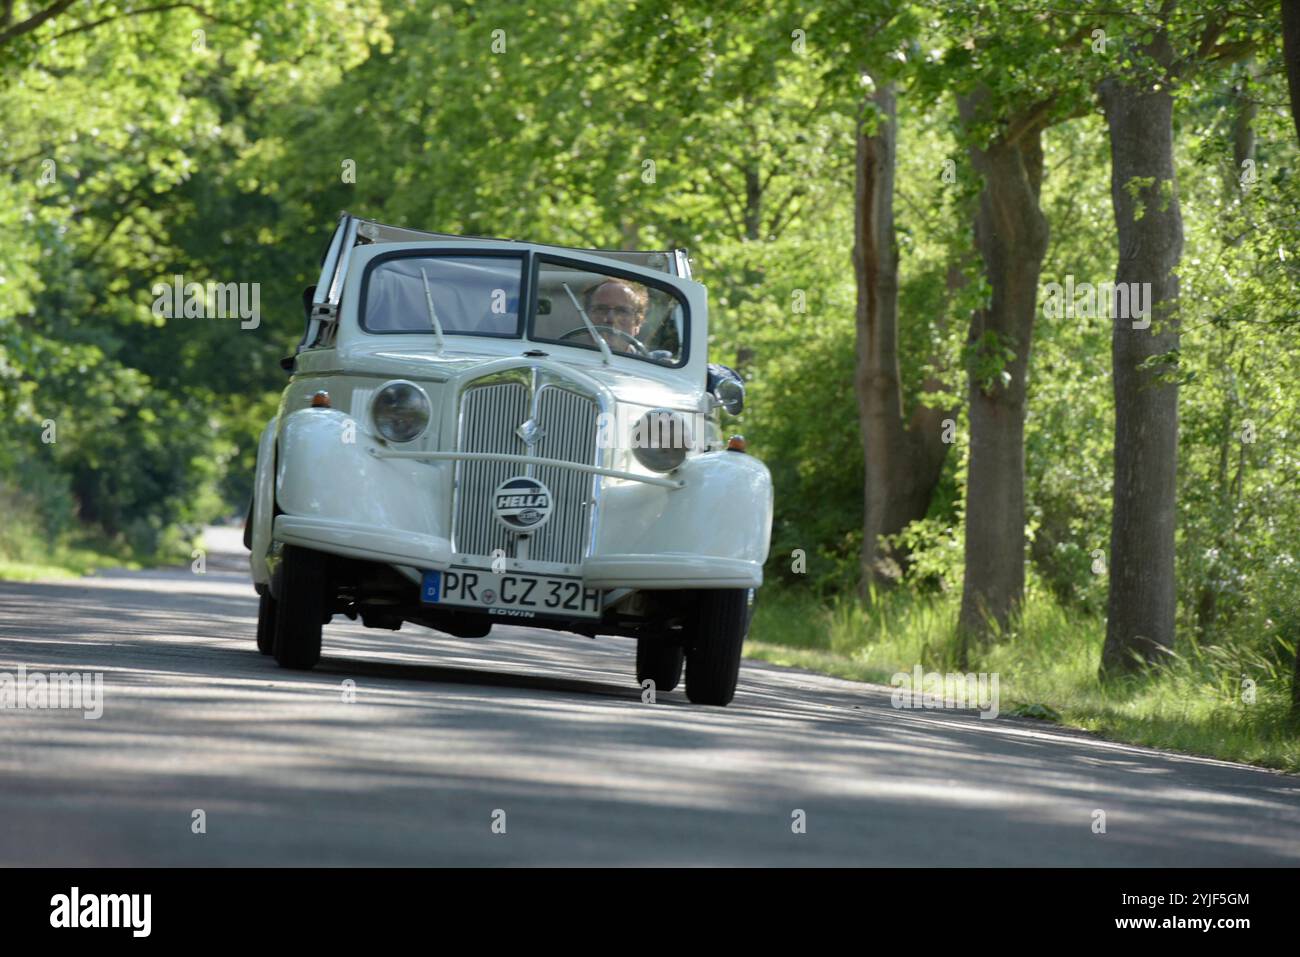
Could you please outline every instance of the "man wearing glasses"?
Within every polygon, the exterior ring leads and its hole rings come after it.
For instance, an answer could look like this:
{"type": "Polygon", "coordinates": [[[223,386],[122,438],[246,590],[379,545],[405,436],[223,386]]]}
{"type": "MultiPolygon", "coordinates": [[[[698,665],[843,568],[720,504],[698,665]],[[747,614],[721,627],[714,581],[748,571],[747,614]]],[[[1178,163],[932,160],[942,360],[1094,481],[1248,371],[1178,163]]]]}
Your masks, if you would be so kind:
{"type": "MultiPolygon", "coordinates": [[[[636,339],[645,320],[649,299],[648,289],[638,283],[621,279],[610,278],[587,288],[583,294],[584,308],[594,325],[610,326],[636,339]]],[[[607,336],[611,350],[627,353],[636,353],[632,343],[618,336],[607,336]]]]}

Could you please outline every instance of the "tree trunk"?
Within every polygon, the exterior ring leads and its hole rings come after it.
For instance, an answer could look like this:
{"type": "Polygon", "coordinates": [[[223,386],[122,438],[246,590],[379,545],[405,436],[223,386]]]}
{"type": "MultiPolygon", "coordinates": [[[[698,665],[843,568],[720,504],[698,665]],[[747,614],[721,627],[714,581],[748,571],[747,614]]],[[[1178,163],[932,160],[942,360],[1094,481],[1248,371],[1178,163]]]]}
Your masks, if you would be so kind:
{"type": "MultiPolygon", "coordinates": [[[[1288,81],[1291,109],[1298,140],[1300,140],[1300,0],[1281,0],[1281,12],[1283,43],[1283,53],[1288,81]]],[[[1296,648],[1292,690],[1292,717],[1300,722],[1300,641],[1296,648]]]]}
{"type": "MultiPolygon", "coordinates": [[[[1099,88],[1109,128],[1112,160],[1112,195],[1119,249],[1116,283],[1150,284],[1148,319],[1113,318],[1112,346],[1113,380],[1116,413],[1107,633],[1102,658],[1101,675],[1130,671],[1166,656],[1173,646],[1176,605],[1175,564],[1176,480],[1178,441],[1178,386],[1168,380],[1170,363],[1147,363],[1155,357],[1174,354],[1179,344],[1177,316],[1178,278],[1175,273],[1184,239],[1173,160],[1172,100],[1169,81],[1107,79],[1099,88]],[[1149,321],[1149,329],[1133,328],[1149,321]]],[[[1166,34],[1159,33],[1147,52],[1165,66],[1173,59],[1166,34]]]]}
{"type": "Polygon", "coordinates": [[[745,184],[744,227],[745,238],[751,241],[758,241],[763,237],[761,228],[764,193],[761,176],[756,160],[751,159],[745,166],[744,175],[745,184]]]}
{"type": "MultiPolygon", "coordinates": [[[[1041,126],[1030,125],[1013,142],[1004,138],[969,153],[983,184],[975,217],[975,239],[991,289],[990,304],[973,317],[970,331],[968,389],[971,449],[968,470],[965,537],[965,567],[959,629],[964,638],[982,641],[1007,624],[1023,601],[1025,548],[1024,525],[1024,430],[1026,379],[1041,267],[1050,231],[1038,204],[1042,175],[1041,126]]],[[[960,114],[967,129],[983,119],[985,94],[981,91],[959,98],[960,114]]]]}
{"type": "Polygon", "coordinates": [[[1281,12],[1283,43],[1283,54],[1287,75],[1292,115],[1298,138],[1300,138],[1300,0],[1281,0],[1281,12]]]}
{"type": "Polygon", "coordinates": [[[859,128],[856,145],[855,234],[853,256],[857,285],[857,365],[855,379],[865,466],[863,543],[861,557],[861,587],[865,598],[872,582],[897,578],[897,562],[879,538],[900,532],[909,522],[924,517],[946,455],[940,423],[943,412],[919,405],[909,424],[904,421],[898,350],[898,255],[894,232],[893,199],[896,140],[896,104],[893,86],[883,83],[871,99],[879,118],[873,135],[859,128]]]}
{"type": "Polygon", "coordinates": [[[1230,187],[1234,195],[1243,191],[1244,187],[1242,178],[1245,165],[1248,161],[1254,161],[1256,153],[1256,137],[1254,125],[1258,110],[1258,105],[1251,97],[1255,95],[1252,89],[1252,81],[1254,74],[1253,66],[1248,62],[1243,68],[1241,78],[1236,87],[1236,93],[1240,99],[1232,127],[1235,178],[1230,187]]]}
{"type": "MultiPolygon", "coordinates": [[[[752,134],[749,156],[744,165],[744,202],[742,214],[744,240],[757,243],[761,238],[761,227],[764,198],[763,181],[757,158],[761,145],[756,138],[757,134],[752,134]]],[[[733,301],[737,305],[754,296],[754,291],[762,287],[762,275],[748,259],[743,272],[743,281],[741,287],[733,293],[733,301]]],[[[734,363],[735,370],[745,379],[749,378],[751,365],[756,357],[756,350],[751,346],[742,342],[737,348],[734,363]]],[[[744,105],[747,111],[750,107],[747,100],[744,105]]],[[[735,313],[740,314],[741,310],[736,309],[735,313]]]]}

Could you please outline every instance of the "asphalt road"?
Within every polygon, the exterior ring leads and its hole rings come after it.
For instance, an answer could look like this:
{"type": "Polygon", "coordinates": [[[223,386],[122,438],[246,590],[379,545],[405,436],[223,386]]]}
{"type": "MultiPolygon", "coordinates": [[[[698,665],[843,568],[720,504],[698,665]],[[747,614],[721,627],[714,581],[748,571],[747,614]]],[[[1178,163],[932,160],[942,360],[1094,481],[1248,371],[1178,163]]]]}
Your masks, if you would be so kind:
{"type": "Polygon", "coordinates": [[[256,602],[230,530],[214,537],[205,575],[182,570],[112,573],[60,583],[0,584],[0,673],[102,672],[104,714],[95,721],[69,710],[0,710],[0,865],[471,865],[475,864],[764,865],[1294,865],[1300,862],[1300,777],[1124,746],[1021,719],[980,720],[971,712],[894,710],[886,689],[746,661],[736,701],[725,710],[690,706],[680,689],[645,705],[633,680],[633,645],[500,625],[486,639],[457,639],[407,625],[402,632],[371,631],[350,623],[327,625],[323,665],[308,674],[284,672],[254,648],[256,602]],[[1096,810],[1105,811],[1106,833],[1093,833],[1096,810]],[[806,832],[794,833],[795,810],[804,812],[806,832]],[[195,810],[201,810],[205,833],[194,833],[195,810]]]}

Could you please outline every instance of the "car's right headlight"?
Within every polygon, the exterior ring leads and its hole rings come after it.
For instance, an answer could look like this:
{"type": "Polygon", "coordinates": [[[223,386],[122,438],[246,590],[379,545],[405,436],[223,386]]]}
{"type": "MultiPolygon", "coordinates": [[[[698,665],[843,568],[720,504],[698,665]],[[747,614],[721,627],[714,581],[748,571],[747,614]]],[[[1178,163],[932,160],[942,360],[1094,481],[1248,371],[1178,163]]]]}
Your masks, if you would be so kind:
{"type": "Polygon", "coordinates": [[[388,441],[402,443],[411,441],[424,432],[431,418],[431,407],[428,397],[422,389],[410,382],[400,381],[388,384],[376,394],[372,402],[372,417],[378,433],[388,441]]]}
{"type": "Polygon", "coordinates": [[[632,437],[632,451],[639,462],[648,469],[659,472],[669,472],[681,465],[693,443],[688,419],[680,413],[666,409],[652,409],[643,415],[634,426],[632,437]]]}

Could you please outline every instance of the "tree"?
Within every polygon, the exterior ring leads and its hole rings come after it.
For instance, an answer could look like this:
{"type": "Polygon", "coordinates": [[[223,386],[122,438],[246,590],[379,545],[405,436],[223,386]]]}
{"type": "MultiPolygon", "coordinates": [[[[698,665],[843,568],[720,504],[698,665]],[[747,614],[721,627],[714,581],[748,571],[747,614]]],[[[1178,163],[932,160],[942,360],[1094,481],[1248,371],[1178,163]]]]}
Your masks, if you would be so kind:
{"type": "MultiPolygon", "coordinates": [[[[1299,141],[1300,139],[1300,0],[1282,0],[1281,9],[1283,40],[1283,53],[1287,75],[1292,117],[1299,141]]],[[[1295,662],[1292,686],[1292,714],[1300,720],[1300,639],[1298,639],[1295,655],[1295,662]]]]}
{"type": "Polygon", "coordinates": [[[1045,14],[1026,8],[986,9],[979,3],[956,3],[943,20],[949,46],[941,62],[928,72],[927,83],[956,90],[961,135],[980,185],[973,235],[988,285],[988,302],[973,314],[967,344],[967,396],[970,426],[970,453],[966,491],[965,560],[959,629],[963,642],[985,640],[1009,625],[1023,602],[1025,578],[1025,500],[1024,435],[1027,379],[1041,265],[1048,246],[1049,228],[1038,202],[1044,177],[1042,135],[1049,126],[1087,111],[1089,81],[1096,71],[1085,44],[1093,25],[1084,13],[1045,14]]]}
{"type": "Polygon", "coordinates": [[[1101,663],[1102,675],[1121,673],[1164,658],[1173,649],[1177,608],[1175,557],[1178,439],[1179,280],[1176,271],[1182,253],[1183,231],[1174,161],[1174,84],[1205,65],[1246,55],[1253,45],[1249,36],[1221,39],[1234,14],[1216,5],[1202,9],[1165,0],[1156,16],[1142,27],[1150,37],[1130,44],[1132,67],[1105,78],[1097,87],[1108,122],[1112,159],[1111,189],[1119,251],[1116,288],[1129,290],[1130,305],[1137,289],[1149,290],[1149,314],[1113,316],[1112,351],[1116,425],[1107,632],[1101,663]]]}
{"type": "Polygon", "coordinates": [[[1283,54],[1288,83],[1292,115],[1298,138],[1300,138],[1300,0],[1281,0],[1281,21],[1283,40],[1283,54]]]}
{"type": "Polygon", "coordinates": [[[1178,427],[1178,384],[1168,372],[1179,348],[1177,265],[1182,252],[1183,232],[1173,161],[1173,104],[1169,73],[1174,54],[1166,31],[1161,28],[1143,52],[1158,69],[1156,78],[1107,78],[1099,89],[1109,128],[1112,159],[1111,189],[1119,250],[1116,289],[1150,288],[1149,316],[1113,315],[1112,357],[1116,423],[1107,636],[1102,658],[1102,672],[1127,671],[1135,661],[1153,661],[1173,649],[1176,604],[1174,562],[1178,427]]]}
{"type": "Polygon", "coordinates": [[[868,100],[856,138],[855,219],[853,258],[857,288],[856,327],[857,366],[855,379],[865,469],[862,555],[860,587],[865,598],[870,595],[870,582],[897,578],[881,539],[899,532],[909,523],[925,516],[949,446],[943,441],[942,420],[948,411],[920,402],[905,420],[899,358],[898,273],[899,257],[895,234],[893,202],[897,136],[896,93],[892,82],[883,82],[868,100]]]}
{"type": "MultiPolygon", "coordinates": [[[[1022,604],[1024,588],[1024,422],[1026,411],[1026,381],[1041,264],[1047,248],[1049,229],[1038,203],[1043,177],[1041,137],[1045,122],[1031,114],[1018,114],[990,144],[970,147],[971,163],[984,182],[975,222],[975,239],[991,289],[991,300],[973,318],[969,339],[968,398],[972,447],[968,475],[964,583],[959,628],[963,634],[984,637],[994,628],[1004,627],[1022,604]]],[[[989,119],[990,93],[982,88],[960,99],[962,121],[972,127],[989,119]]]]}
{"type": "MultiPolygon", "coordinates": [[[[377,2],[358,2],[341,15],[328,0],[285,5],[271,0],[176,4],[0,3],[0,352],[0,484],[26,494],[47,529],[68,528],[74,515],[98,534],[130,545],[140,557],[181,543],[182,523],[197,523],[224,511],[222,480],[253,395],[275,381],[258,376],[282,350],[269,321],[259,334],[229,322],[161,322],[151,309],[153,284],[174,274],[273,286],[275,271],[264,238],[250,227],[249,198],[229,171],[251,149],[249,132],[290,98],[304,59],[312,61],[312,82],[327,84],[367,54],[367,41],[382,21],[377,2]],[[57,441],[41,441],[45,421],[57,425],[57,441]],[[194,212],[221,210],[223,221],[194,212]]],[[[267,296],[267,320],[279,314],[278,299],[267,296]]]]}

